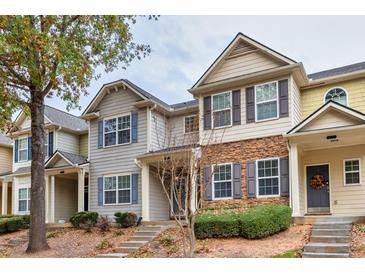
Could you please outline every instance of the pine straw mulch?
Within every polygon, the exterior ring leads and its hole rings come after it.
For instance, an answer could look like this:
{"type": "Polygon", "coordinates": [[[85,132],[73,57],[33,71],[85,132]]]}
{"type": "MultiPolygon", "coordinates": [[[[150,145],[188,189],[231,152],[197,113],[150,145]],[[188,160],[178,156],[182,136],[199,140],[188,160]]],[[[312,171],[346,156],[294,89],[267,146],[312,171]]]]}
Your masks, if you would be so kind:
{"type": "MultiPolygon", "coordinates": [[[[198,240],[195,253],[195,257],[204,258],[202,257],[219,258],[269,258],[276,255],[284,253],[290,250],[302,250],[304,246],[308,241],[310,236],[311,225],[291,225],[289,229],[267,238],[256,240],[250,240],[242,238],[212,239],[198,240]]],[[[175,227],[166,230],[151,242],[142,247],[139,251],[130,254],[130,257],[137,258],[151,257],[154,258],[178,258],[183,257],[182,238],[181,233],[179,228],[175,227]]]]}
{"type": "MultiPolygon", "coordinates": [[[[128,228],[126,229],[113,227],[108,231],[103,233],[97,228],[92,228],[92,232],[86,232],[85,230],[68,227],[54,230],[47,233],[47,241],[50,247],[48,250],[32,254],[25,253],[28,243],[24,243],[15,247],[10,247],[4,252],[0,253],[0,257],[21,258],[28,258],[32,257],[37,258],[87,258],[94,257],[98,254],[111,252],[122,243],[128,240],[133,234],[136,228],[128,228]]],[[[0,243],[5,243],[11,239],[24,236],[28,233],[28,230],[23,230],[8,234],[0,235],[0,243]]]]}
{"type": "Polygon", "coordinates": [[[365,224],[355,224],[352,229],[352,234],[350,252],[350,256],[354,258],[365,258],[365,224]]]}

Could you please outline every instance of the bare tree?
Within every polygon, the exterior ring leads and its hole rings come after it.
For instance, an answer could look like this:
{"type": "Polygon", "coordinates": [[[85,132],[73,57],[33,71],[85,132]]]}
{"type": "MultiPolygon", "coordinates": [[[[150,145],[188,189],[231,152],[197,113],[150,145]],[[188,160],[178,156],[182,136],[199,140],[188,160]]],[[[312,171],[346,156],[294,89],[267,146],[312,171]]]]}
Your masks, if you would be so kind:
{"type": "Polygon", "coordinates": [[[181,130],[176,130],[176,126],[171,123],[164,114],[155,114],[153,117],[154,128],[156,133],[158,147],[164,154],[157,163],[157,176],[168,201],[171,206],[171,215],[180,229],[183,240],[184,257],[193,257],[196,245],[196,240],[194,228],[197,215],[202,205],[202,194],[200,180],[202,168],[202,155],[211,143],[221,143],[225,131],[223,128],[218,134],[213,130],[203,136],[203,140],[199,140],[199,123],[200,119],[197,113],[196,124],[191,125],[191,133],[181,134],[181,130]]]}

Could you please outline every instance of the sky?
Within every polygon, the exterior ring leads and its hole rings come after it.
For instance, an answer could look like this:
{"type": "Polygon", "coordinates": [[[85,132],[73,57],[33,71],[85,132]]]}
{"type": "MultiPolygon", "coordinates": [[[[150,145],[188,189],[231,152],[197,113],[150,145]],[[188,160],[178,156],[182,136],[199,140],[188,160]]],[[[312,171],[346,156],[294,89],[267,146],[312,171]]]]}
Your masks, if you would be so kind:
{"type": "MultiPolygon", "coordinates": [[[[80,115],[91,101],[103,84],[124,78],[128,79],[137,85],[161,99],[167,103],[171,104],[193,99],[188,91],[235,36],[239,31],[244,34],[281,53],[303,64],[308,74],[319,71],[359,62],[365,61],[365,16],[202,16],[161,16],[158,21],[139,18],[137,22],[132,28],[135,43],[149,44],[152,49],[151,54],[143,60],[134,60],[126,70],[121,68],[110,73],[102,73],[102,77],[90,84],[88,96],[80,99],[81,110],[70,110],[71,114],[80,115]]],[[[46,104],[65,110],[66,104],[57,98],[46,99],[46,104]]]]}

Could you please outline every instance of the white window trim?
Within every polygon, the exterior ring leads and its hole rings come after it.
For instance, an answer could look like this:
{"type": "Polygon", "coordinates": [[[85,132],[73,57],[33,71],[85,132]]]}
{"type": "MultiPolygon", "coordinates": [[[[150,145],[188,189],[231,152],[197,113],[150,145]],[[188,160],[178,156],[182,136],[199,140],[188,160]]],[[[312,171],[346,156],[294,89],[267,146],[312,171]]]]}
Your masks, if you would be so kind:
{"type": "MultiPolygon", "coordinates": [[[[128,145],[132,143],[132,117],[131,112],[127,112],[129,113],[126,113],[114,116],[107,117],[103,119],[103,148],[108,148],[118,146],[128,145]],[[128,143],[118,144],[118,137],[119,131],[124,131],[128,129],[120,130],[118,130],[118,118],[124,117],[125,116],[129,116],[130,118],[130,126],[129,130],[130,134],[130,139],[128,143]],[[116,144],[112,145],[107,145],[106,147],[105,142],[106,138],[105,137],[106,132],[105,131],[105,122],[106,120],[110,120],[112,119],[116,119],[116,131],[115,129],[116,135],[116,144]]],[[[114,131],[110,132],[107,133],[113,133],[114,131]]]]}
{"type": "Polygon", "coordinates": [[[107,206],[124,205],[131,205],[132,203],[132,173],[122,173],[118,174],[114,174],[108,175],[103,176],[103,206],[107,206]],[[118,176],[129,176],[130,178],[130,202],[128,203],[119,203],[118,191],[121,190],[127,190],[127,188],[119,189],[118,186],[118,176]],[[116,189],[114,190],[105,190],[105,178],[109,178],[110,177],[116,177],[116,189]],[[115,191],[116,193],[116,203],[110,203],[106,204],[105,201],[105,192],[107,191],[115,191]]]}
{"type": "Polygon", "coordinates": [[[358,186],[362,185],[361,170],[361,159],[359,158],[353,158],[351,159],[344,159],[343,162],[343,179],[344,185],[345,187],[358,186]],[[357,184],[346,184],[346,173],[357,173],[358,172],[359,174],[359,183],[357,184]],[[345,165],[346,161],[355,161],[353,160],[358,160],[359,162],[359,171],[349,171],[346,172],[345,165]]]}
{"type": "Polygon", "coordinates": [[[47,159],[52,155],[48,155],[49,153],[49,132],[47,131],[45,131],[46,136],[45,140],[44,147],[47,147],[46,151],[44,151],[45,155],[46,160],[47,159]]]}
{"type": "Polygon", "coordinates": [[[233,163],[222,163],[220,164],[212,165],[212,200],[226,200],[233,199],[233,163]],[[215,195],[215,183],[222,182],[228,182],[227,180],[225,181],[215,181],[214,178],[214,167],[219,166],[223,166],[225,165],[230,165],[231,167],[231,196],[229,197],[220,197],[216,198],[215,195]]]}
{"type": "Polygon", "coordinates": [[[279,119],[279,81],[272,81],[270,82],[269,82],[258,84],[254,86],[255,98],[255,121],[256,123],[279,119]],[[275,100],[273,99],[260,102],[257,102],[257,87],[260,86],[269,84],[273,84],[271,83],[276,83],[276,88],[277,86],[276,93],[276,98],[275,100]],[[261,104],[271,102],[273,102],[276,101],[277,111],[277,113],[276,117],[269,118],[265,119],[262,119],[258,120],[257,115],[257,104],[261,104]]]}
{"type": "Polygon", "coordinates": [[[256,197],[259,198],[267,198],[280,197],[281,189],[280,184],[281,184],[280,180],[281,182],[280,176],[281,178],[280,169],[280,158],[278,157],[275,157],[271,158],[257,159],[255,163],[255,167],[256,171],[255,170],[256,184],[256,197]],[[278,162],[278,175],[276,176],[264,177],[260,177],[260,179],[275,178],[277,177],[278,179],[278,194],[270,195],[260,195],[259,192],[259,186],[258,167],[258,162],[261,161],[266,161],[268,160],[277,160],[278,162]]]}
{"type": "Polygon", "coordinates": [[[18,156],[18,162],[25,162],[29,161],[28,156],[28,148],[29,144],[28,146],[29,137],[27,136],[28,137],[24,137],[18,138],[18,152],[17,150],[18,156]],[[20,160],[20,152],[21,150],[24,151],[26,150],[27,152],[26,156],[27,154],[27,156],[25,160],[20,160]],[[26,139],[26,148],[24,149],[20,149],[20,140],[23,140],[26,139]]]}
{"type": "Polygon", "coordinates": [[[325,92],[323,98],[323,102],[325,105],[326,101],[326,97],[329,92],[334,89],[341,89],[345,92],[346,96],[346,105],[343,106],[350,106],[348,93],[346,89],[340,86],[334,86],[336,87],[332,87],[325,92]]]}
{"type": "Polygon", "coordinates": [[[28,208],[28,205],[31,199],[30,197],[31,195],[31,188],[29,187],[21,187],[19,188],[18,189],[18,199],[17,203],[18,202],[17,206],[18,208],[18,212],[22,214],[26,214],[30,213],[30,208],[28,208]],[[23,190],[21,189],[26,189],[27,191],[27,198],[25,199],[21,199],[19,198],[19,194],[20,190],[23,190]],[[19,202],[22,201],[27,201],[26,208],[28,209],[25,211],[20,211],[19,202]]]}
{"type": "Polygon", "coordinates": [[[183,124],[184,130],[184,134],[191,134],[199,132],[199,123],[196,131],[186,132],[186,118],[196,117],[197,121],[198,119],[198,124],[199,122],[198,114],[194,114],[196,115],[188,115],[183,117],[183,124]]]}
{"type": "Polygon", "coordinates": [[[232,127],[233,111],[233,104],[232,91],[223,91],[225,92],[216,93],[211,95],[211,121],[212,129],[221,129],[223,128],[232,127]],[[227,108],[218,110],[214,110],[213,107],[213,97],[223,94],[225,94],[228,93],[230,94],[230,104],[231,104],[230,108],[227,108]],[[217,127],[214,126],[214,112],[217,112],[224,111],[226,110],[230,110],[230,124],[228,125],[217,127]]]}

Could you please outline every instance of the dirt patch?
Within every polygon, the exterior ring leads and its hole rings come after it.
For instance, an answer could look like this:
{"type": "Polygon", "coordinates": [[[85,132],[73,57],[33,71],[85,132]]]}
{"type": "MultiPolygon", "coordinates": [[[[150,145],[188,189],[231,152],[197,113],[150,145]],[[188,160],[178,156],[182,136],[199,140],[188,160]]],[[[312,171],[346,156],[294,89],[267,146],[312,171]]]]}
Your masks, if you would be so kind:
{"type": "MultiPolygon", "coordinates": [[[[135,228],[122,229],[118,228],[111,228],[110,231],[103,233],[97,228],[93,228],[90,233],[84,231],[84,230],[72,228],[61,228],[63,229],[53,230],[47,233],[50,249],[48,250],[33,254],[24,253],[27,247],[27,243],[24,243],[16,247],[9,247],[6,251],[2,253],[2,257],[23,258],[31,257],[44,258],[48,257],[51,258],[83,258],[94,257],[98,254],[103,253],[108,253],[113,252],[114,248],[118,247],[122,243],[129,239],[133,234],[135,228]]],[[[0,244],[5,243],[12,239],[26,235],[28,231],[24,230],[9,234],[1,235],[0,238],[0,244]]]]}
{"type": "MultiPolygon", "coordinates": [[[[292,225],[285,231],[264,239],[256,240],[250,240],[242,238],[214,239],[198,240],[197,244],[195,257],[224,258],[269,258],[276,255],[284,253],[290,250],[302,250],[304,246],[308,241],[310,236],[311,225],[292,225]]],[[[130,255],[130,257],[153,257],[157,258],[176,257],[183,257],[182,240],[181,234],[178,228],[172,228],[167,230],[153,241],[143,247],[137,252],[130,255]]]]}
{"type": "Polygon", "coordinates": [[[352,235],[350,251],[350,256],[356,258],[365,258],[365,225],[363,224],[355,224],[352,229],[352,235]]]}

